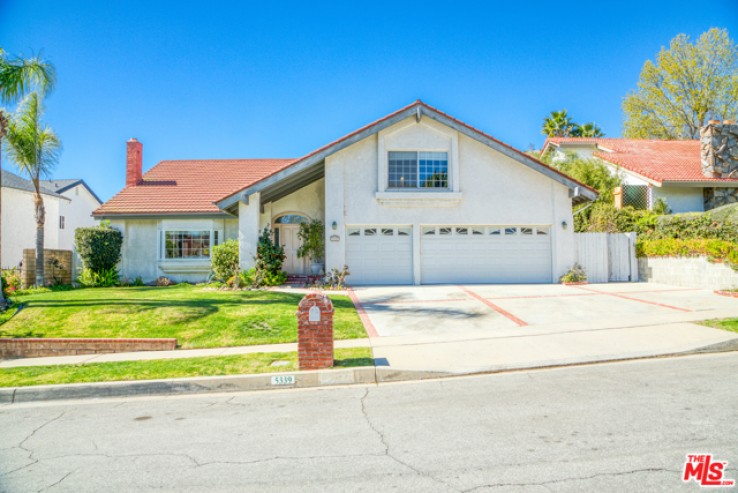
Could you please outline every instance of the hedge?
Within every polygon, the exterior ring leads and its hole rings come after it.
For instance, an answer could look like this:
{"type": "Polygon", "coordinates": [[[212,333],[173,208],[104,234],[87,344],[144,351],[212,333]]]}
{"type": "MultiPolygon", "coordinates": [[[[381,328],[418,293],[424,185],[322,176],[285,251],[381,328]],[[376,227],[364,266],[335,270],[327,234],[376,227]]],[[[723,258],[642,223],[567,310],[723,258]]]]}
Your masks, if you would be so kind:
{"type": "Polygon", "coordinates": [[[734,269],[738,270],[738,242],[734,242],[717,239],[685,239],[668,238],[664,239],[638,239],[636,246],[636,252],[639,257],[652,257],[701,256],[707,256],[710,261],[721,261],[729,265],[734,269]]]}
{"type": "Polygon", "coordinates": [[[123,238],[121,232],[103,223],[99,227],[79,228],[75,230],[75,245],[78,253],[82,260],[84,267],[95,273],[99,273],[105,271],[109,271],[116,267],[121,258],[121,250],[123,238]]]}

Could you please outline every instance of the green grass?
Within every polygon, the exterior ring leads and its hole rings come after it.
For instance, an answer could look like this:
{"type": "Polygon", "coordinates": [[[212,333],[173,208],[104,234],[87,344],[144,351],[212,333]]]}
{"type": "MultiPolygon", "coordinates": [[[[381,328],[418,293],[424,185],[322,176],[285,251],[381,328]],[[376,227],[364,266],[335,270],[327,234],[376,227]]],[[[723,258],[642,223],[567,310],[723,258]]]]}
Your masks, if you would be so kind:
{"type": "MultiPolygon", "coordinates": [[[[245,374],[253,374],[297,371],[297,352],[286,353],[259,353],[240,355],[140,361],[41,366],[0,369],[0,387],[7,387],[113,381],[147,380],[201,376],[215,376],[245,374]],[[270,366],[274,361],[289,362],[281,366],[270,366]]],[[[372,350],[368,348],[344,348],[335,350],[335,367],[373,366],[372,350]]]]}
{"type": "Polygon", "coordinates": [[[702,322],[702,324],[707,326],[724,330],[738,333],[738,318],[728,318],[730,319],[712,320],[707,320],[702,322]]]}
{"type": "MultiPolygon", "coordinates": [[[[176,338],[181,348],[200,348],[295,342],[297,337],[297,325],[295,313],[302,294],[265,291],[222,291],[183,284],[170,287],[93,288],[25,294],[14,297],[14,303],[23,305],[23,309],[15,315],[15,306],[0,316],[0,337],[125,338],[176,338]]],[[[366,337],[366,333],[353,304],[347,296],[330,295],[334,305],[334,335],[336,339],[349,339],[366,337]]]]}

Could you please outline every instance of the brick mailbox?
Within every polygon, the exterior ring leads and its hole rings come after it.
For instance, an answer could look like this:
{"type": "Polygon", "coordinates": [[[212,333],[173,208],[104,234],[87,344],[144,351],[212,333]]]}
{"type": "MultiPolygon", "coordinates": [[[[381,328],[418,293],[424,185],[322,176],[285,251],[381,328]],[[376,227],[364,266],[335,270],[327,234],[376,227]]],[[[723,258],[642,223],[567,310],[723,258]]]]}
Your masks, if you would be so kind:
{"type": "Polygon", "coordinates": [[[320,292],[308,293],[300,302],[296,313],[298,320],[298,344],[299,366],[301,370],[328,368],[332,367],[334,362],[334,355],[333,320],[334,310],[331,300],[320,292]]]}

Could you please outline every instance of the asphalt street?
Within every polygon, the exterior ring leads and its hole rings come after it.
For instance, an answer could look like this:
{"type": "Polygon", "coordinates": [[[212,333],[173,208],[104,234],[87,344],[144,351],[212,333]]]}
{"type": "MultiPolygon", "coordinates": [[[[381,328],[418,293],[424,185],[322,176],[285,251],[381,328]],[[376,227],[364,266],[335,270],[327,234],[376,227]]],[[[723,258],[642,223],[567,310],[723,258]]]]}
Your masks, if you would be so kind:
{"type": "Polygon", "coordinates": [[[0,408],[0,490],[9,492],[228,491],[359,491],[486,492],[699,491],[697,484],[681,482],[686,453],[712,453],[716,459],[730,462],[725,477],[738,480],[738,352],[480,376],[398,384],[224,394],[5,405],[0,408]]]}

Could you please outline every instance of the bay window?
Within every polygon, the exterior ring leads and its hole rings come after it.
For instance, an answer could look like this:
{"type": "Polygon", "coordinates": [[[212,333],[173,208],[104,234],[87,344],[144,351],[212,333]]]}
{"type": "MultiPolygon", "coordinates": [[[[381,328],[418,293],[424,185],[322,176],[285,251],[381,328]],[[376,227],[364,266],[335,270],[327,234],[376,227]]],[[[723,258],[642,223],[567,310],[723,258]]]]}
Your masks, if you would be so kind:
{"type": "Polygon", "coordinates": [[[193,230],[191,231],[162,231],[162,245],[161,258],[166,259],[209,259],[211,252],[211,246],[219,245],[220,235],[218,230],[193,230]]]}

